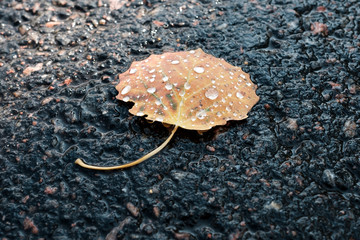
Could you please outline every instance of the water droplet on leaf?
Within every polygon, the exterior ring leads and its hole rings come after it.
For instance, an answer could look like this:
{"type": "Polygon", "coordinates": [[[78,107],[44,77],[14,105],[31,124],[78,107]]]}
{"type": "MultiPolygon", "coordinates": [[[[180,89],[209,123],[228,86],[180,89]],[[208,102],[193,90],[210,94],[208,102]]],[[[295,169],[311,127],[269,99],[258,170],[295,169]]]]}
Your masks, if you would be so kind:
{"type": "Polygon", "coordinates": [[[205,71],[203,67],[194,67],[194,71],[197,73],[199,73],[199,74],[204,72],[205,71]]]}
{"type": "Polygon", "coordinates": [[[209,88],[205,93],[205,95],[208,99],[215,100],[218,96],[219,94],[217,90],[213,88],[209,88]]]}
{"type": "Polygon", "coordinates": [[[124,95],[128,93],[131,89],[131,87],[132,86],[128,85],[126,86],[125,86],[121,92],[122,95],[124,95]]]}
{"type": "Polygon", "coordinates": [[[150,87],[152,88],[148,88],[147,91],[148,93],[152,94],[156,92],[156,88],[154,87],[150,87]]]}

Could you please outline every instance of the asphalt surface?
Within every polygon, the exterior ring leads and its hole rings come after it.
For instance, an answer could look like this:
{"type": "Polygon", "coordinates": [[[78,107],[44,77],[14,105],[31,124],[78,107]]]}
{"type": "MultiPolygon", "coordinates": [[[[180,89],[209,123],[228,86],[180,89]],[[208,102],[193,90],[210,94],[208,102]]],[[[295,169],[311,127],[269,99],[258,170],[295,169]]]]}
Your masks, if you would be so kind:
{"type": "Polygon", "coordinates": [[[0,3],[0,239],[274,239],[360,239],[360,26],[360,2],[356,0],[336,1],[227,1],[213,0],[163,1],[159,0],[37,1],[4,1],[0,3]],[[154,157],[135,167],[121,171],[101,172],[83,169],[73,163],[79,157],[94,165],[111,165],[128,162],[142,156],[162,143],[170,133],[161,123],[149,123],[144,118],[133,116],[127,111],[132,105],[115,99],[118,74],[127,70],[132,61],[145,59],[151,54],[198,49],[243,68],[258,86],[259,101],[244,121],[232,121],[200,135],[195,131],[180,129],[166,148],[154,157]]]}

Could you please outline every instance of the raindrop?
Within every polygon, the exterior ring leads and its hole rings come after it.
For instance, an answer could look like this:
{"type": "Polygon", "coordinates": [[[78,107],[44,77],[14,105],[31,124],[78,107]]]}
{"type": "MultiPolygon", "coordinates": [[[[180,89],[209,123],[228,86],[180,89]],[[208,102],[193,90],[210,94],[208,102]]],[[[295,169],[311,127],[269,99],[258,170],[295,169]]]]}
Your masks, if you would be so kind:
{"type": "Polygon", "coordinates": [[[187,81],[184,85],[184,87],[186,90],[190,89],[191,86],[187,81]]]}
{"type": "Polygon", "coordinates": [[[247,86],[251,86],[251,83],[249,82],[246,83],[247,86]]]}
{"type": "Polygon", "coordinates": [[[150,73],[154,73],[155,71],[155,69],[153,69],[148,72],[150,73]]]}
{"type": "Polygon", "coordinates": [[[153,82],[154,82],[155,78],[152,78],[148,81],[153,82]]]}
{"type": "Polygon", "coordinates": [[[185,95],[185,91],[183,90],[178,94],[182,97],[185,95]]]}
{"type": "Polygon", "coordinates": [[[129,70],[131,71],[128,73],[133,74],[137,72],[137,69],[133,68],[129,70]]]}
{"type": "Polygon", "coordinates": [[[139,112],[135,115],[140,116],[144,116],[144,113],[143,112],[139,112]]]}
{"type": "Polygon", "coordinates": [[[244,98],[244,97],[239,91],[238,93],[237,91],[236,96],[240,99],[244,98]]]}
{"type": "Polygon", "coordinates": [[[158,99],[156,99],[155,104],[157,105],[161,105],[161,101],[158,99]]]}
{"type": "Polygon", "coordinates": [[[172,64],[177,64],[181,63],[177,60],[175,60],[170,63],[172,64]]]}
{"type": "Polygon", "coordinates": [[[209,88],[205,93],[205,95],[208,99],[213,100],[217,98],[219,94],[217,90],[213,88],[209,88]]]}
{"type": "Polygon", "coordinates": [[[194,67],[195,68],[193,70],[197,73],[203,73],[204,72],[204,68],[202,67],[194,67]]]}
{"type": "Polygon", "coordinates": [[[165,76],[161,79],[165,82],[168,81],[169,78],[166,76],[165,76]]]}
{"type": "Polygon", "coordinates": [[[128,102],[130,100],[129,96],[125,96],[122,100],[125,102],[128,102]]]}
{"type": "Polygon", "coordinates": [[[231,110],[231,108],[227,106],[226,109],[229,113],[231,110]]]}
{"type": "Polygon", "coordinates": [[[193,50],[191,50],[190,53],[193,54],[196,52],[193,50]]]}
{"type": "Polygon", "coordinates": [[[240,74],[240,77],[244,79],[246,78],[244,74],[240,74]]]}
{"type": "Polygon", "coordinates": [[[191,120],[194,121],[196,120],[196,117],[192,116],[194,117],[191,117],[191,120]]]}
{"type": "Polygon", "coordinates": [[[219,117],[223,116],[222,115],[221,112],[217,112],[216,116],[217,115],[219,117]]]}
{"type": "Polygon", "coordinates": [[[156,118],[156,121],[162,122],[164,119],[164,117],[160,116],[156,118]]]}
{"type": "Polygon", "coordinates": [[[165,86],[165,87],[167,90],[171,90],[173,86],[171,83],[167,83],[165,86]]]}
{"type": "Polygon", "coordinates": [[[128,93],[131,89],[131,87],[132,86],[128,85],[125,87],[124,88],[121,92],[122,95],[124,95],[128,93]]]}
{"type": "Polygon", "coordinates": [[[152,94],[156,92],[156,88],[154,87],[150,87],[152,88],[148,88],[147,91],[148,93],[152,94]]]}
{"type": "Polygon", "coordinates": [[[202,111],[199,111],[196,115],[197,118],[201,120],[205,118],[207,115],[205,110],[200,110],[202,111]]]}

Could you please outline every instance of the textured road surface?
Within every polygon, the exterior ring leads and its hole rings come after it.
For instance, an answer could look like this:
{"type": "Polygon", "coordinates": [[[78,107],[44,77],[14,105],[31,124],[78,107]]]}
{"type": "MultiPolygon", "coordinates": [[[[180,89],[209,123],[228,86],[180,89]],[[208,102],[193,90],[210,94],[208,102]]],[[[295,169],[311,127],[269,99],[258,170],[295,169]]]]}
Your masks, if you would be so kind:
{"type": "Polygon", "coordinates": [[[335,1],[294,0],[290,1],[151,0],[45,1],[16,1],[2,0],[0,6],[0,239],[290,239],[360,239],[360,4],[358,0],[335,1]],[[194,131],[180,130],[162,152],[138,166],[123,171],[99,172],[83,169],[73,163],[78,156],[93,164],[110,165],[134,160],[162,143],[170,133],[161,123],[148,123],[143,118],[131,116],[127,111],[132,105],[115,100],[117,75],[127,69],[132,61],[144,59],[154,53],[189,50],[199,48],[244,69],[257,85],[260,100],[250,113],[248,119],[217,127],[201,135],[194,131]]]}

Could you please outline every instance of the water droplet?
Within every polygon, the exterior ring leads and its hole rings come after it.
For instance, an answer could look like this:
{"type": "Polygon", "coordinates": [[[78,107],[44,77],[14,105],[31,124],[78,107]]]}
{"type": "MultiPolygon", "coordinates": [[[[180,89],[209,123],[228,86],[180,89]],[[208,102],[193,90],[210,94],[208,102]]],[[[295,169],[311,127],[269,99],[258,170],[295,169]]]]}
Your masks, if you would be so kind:
{"type": "Polygon", "coordinates": [[[148,81],[153,82],[154,82],[155,78],[152,78],[148,81]]]}
{"type": "Polygon", "coordinates": [[[233,116],[236,117],[237,115],[237,113],[233,113],[233,116]]]}
{"type": "Polygon", "coordinates": [[[172,64],[177,64],[181,63],[177,60],[175,60],[170,63],[172,64]]]}
{"type": "Polygon", "coordinates": [[[137,71],[137,69],[133,68],[131,69],[130,69],[129,73],[132,74],[136,73],[137,71]]]}
{"type": "Polygon", "coordinates": [[[122,99],[124,102],[127,102],[131,99],[127,96],[126,96],[122,99]]]}
{"type": "Polygon", "coordinates": [[[187,81],[184,85],[184,87],[186,90],[190,89],[191,86],[187,81]]]}
{"type": "Polygon", "coordinates": [[[239,91],[238,93],[237,91],[236,96],[240,99],[244,98],[244,97],[239,91]]]}
{"type": "Polygon", "coordinates": [[[247,86],[251,86],[251,83],[249,82],[246,83],[247,86]]]}
{"type": "Polygon", "coordinates": [[[231,97],[233,95],[230,93],[229,92],[228,97],[231,97]]]}
{"type": "Polygon", "coordinates": [[[194,69],[193,70],[197,73],[203,73],[205,71],[203,67],[194,67],[194,69]]]}
{"type": "Polygon", "coordinates": [[[144,116],[144,113],[143,112],[139,112],[135,115],[140,116],[144,116]]]}
{"type": "Polygon", "coordinates": [[[193,54],[196,52],[193,50],[191,50],[190,53],[193,54]]]}
{"type": "Polygon", "coordinates": [[[196,117],[192,116],[194,117],[191,117],[191,120],[194,121],[196,120],[196,117]]]}
{"type": "Polygon", "coordinates": [[[171,83],[167,83],[165,86],[165,87],[167,90],[171,90],[173,86],[171,83]]]}
{"type": "Polygon", "coordinates": [[[215,84],[216,81],[215,80],[211,80],[211,83],[214,84],[215,84]]]}
{"type": "Polygon", "coordinates": [[[226,109],[229,113],[231,110],[231,108],[227,106],[226,109]]]}
{"type": "Polygon", "coordinates": [[[161,101],[158,99],[156,99],[155,104],[157,105],[161,105],[161,101]]]}
{"type": "Polygon", "coordinates": [[[213,100],[217,98],[219,94],[217,90],[213,88],[209,88],[205,93],[205,96],[211,100],[213,100]]]}
{"type": "Polygon", "coordinates": [[[154,87],[150,87],[152,88],[148,88],[147,91],[148,93],[152,94],[156,92],[156,88],[154,87]]]}
{"type": "Polygon", "coordinates": [[[231,72],[229,72],[230,75],[235,75],[231,72]]]}
{"type": "Polygon", "coordinates": [[[219,102],[215,102],[213,105],[215,108],[219,106],[218,103],[219,102]]]}
{"type": "Polygon", "coordinates": [[[156,121],[162,122],[164,119],[164,117],[160,116],[159,115],[156,119],[156,121]]]}
{"type": "Polygon", "coordinates": [[[178,94],[182,97],[185,95],[185,91],[183,90],[178,94]]]}
{"type": "Polygon", "coordinates": [[[196,115],[197,118],[201,120],[205,118],[207,115],[205,110],[200,110],[202,111],[199,111],[196,115]]]}
{"type": "Polygon", "coordinates": [[[131,89],[131,87],[132,86],[128,85],[125,87],[124,88],[121,92],[122,95],[124,95],[128,93],[131,89]]]}
{"type": "Polygon", "coordinates": [[[186,59],[184,59],[183,62],[188,62],[188,60],[186,59]]]}
{"type": "Polygon", "coordinates": [[[247,108],[249,108],[249,106],[247,105],[244,106],[247,108]]]}
{"type": "Polygon", "coordinates": [[[161,79],[165,82],[168,81],[169,78],[166,76],[165,76],[161,79]]]}
{"type": "Polygon", "coordinates": [[[244,79],[246,79],[245,75],[244,74],[240,74],[240,77],[244,79]]]}
{"type": "Polygon", "coordinates": [[[154,73],[155,71],[155,69],[153,69],[148,72],[150,73],[154,73]]]}
{"type": "Polygon", "coordinates": [[[221,112],[218,112],[215,114],[219,117],[221,117],[222,116],[221,112]]]}

